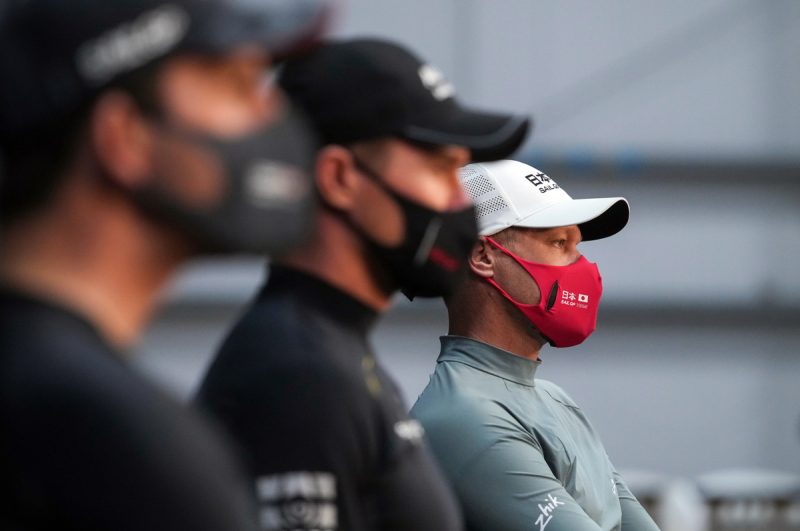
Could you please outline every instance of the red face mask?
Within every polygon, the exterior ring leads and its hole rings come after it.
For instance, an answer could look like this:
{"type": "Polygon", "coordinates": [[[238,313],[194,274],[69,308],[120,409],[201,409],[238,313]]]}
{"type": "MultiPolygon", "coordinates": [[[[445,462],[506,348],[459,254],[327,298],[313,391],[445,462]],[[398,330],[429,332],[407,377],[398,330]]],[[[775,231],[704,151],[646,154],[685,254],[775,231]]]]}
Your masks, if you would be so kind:
{"type": "Polygon", "coordinates": [[[554,347],[568,347],[580,344],[595,330],[597,313],[602,290],[602,280],[596,264],[590,262],[582,255],[575,263],[565,266],[555,266],[540,264],[522,259],[498,243],[488,236],[487,241],[519,263],[535,281],[541,292],[541,301],[537,304],[525,304],[517,302],[491,278],[485,279],[491,284],[529,319],[554,347]]]}

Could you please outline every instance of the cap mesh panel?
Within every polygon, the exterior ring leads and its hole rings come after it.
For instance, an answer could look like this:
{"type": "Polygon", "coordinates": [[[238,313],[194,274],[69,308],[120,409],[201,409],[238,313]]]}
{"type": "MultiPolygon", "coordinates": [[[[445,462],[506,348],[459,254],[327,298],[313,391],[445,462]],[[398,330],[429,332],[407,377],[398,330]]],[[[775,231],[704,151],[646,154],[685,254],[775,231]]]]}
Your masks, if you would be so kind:
{"type": "Polygon", "coordinates": [[[464,188],[470,196],[475,206],[477,217],[480,219],[490,214],[510,208],[500,192],[495,186],[490,178],[477,168],[473,167],[466,167],[461,170],[460,176],[464,188]]]}
{"type": "Polygon", "coordinates": [[[496,190],[490,180],[485,177],[482,173],[472,168],[464,168],[461,173],[461,178],[465,189],[474,201],[481,196],[488,193],[495,192],[496,190]]]}
{"type": "Polygon", "coordinates": [[[507,204],[501,196],[495,196],[495,197],[477,204],[475,206],[478,217],[481,218],[489,214],[509,208],[507,204]]]}

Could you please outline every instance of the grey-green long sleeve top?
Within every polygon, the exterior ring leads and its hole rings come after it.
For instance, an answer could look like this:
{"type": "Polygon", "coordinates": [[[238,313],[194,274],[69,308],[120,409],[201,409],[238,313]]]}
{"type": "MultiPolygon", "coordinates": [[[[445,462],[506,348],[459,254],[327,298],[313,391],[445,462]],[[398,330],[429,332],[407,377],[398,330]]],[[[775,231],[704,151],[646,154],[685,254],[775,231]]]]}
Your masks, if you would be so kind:
{"type": "Polygon", "coordinates": [[[540,362],[526,359],[484,343],[463,337],[445,336],[434,374],[410,413],[424,425],[431,446],[460,500],[468,528],[473,531],[659,531],[657,526],[629,490],[611,463],[597,434],[579,407],[561,388],[550,382],[533,378],[540,362]]]}

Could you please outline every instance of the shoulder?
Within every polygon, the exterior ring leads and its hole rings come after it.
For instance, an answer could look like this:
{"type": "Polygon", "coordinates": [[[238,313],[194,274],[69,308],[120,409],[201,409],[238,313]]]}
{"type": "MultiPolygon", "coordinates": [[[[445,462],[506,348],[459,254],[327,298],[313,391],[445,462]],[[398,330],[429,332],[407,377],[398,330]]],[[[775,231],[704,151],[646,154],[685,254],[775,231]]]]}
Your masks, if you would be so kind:
{"type": "MultiPolygon", "coordinates": [[[[44,436],[47,431],[61,440],[72,436],[91,439],[108,437],[107,444],[127,444],[127,437],[138,439],[142,444],[151,440],[155,446],[157,439],[170,440],[159,430],[167,430],[169,435],[180,435],[195,428],[195,419],[189,419],[185,408],[118,359],[114,358],[114,353],[97,346],[87,345],[84,351],[77,344],[70,348],[59,348],[48,345],[40,345],[27,353],[28,360],[14,362],[12,369],[3,375],[3,407],[5,420],[18,428],[19,435],[28,431],[44,436]]],[[[203,430],[198,420],[198,429],[203,430]]]]}
{"type": "Polygon", "coordinates": [[[361,398],[365,387],[359,351],[366,349],[307,302],[300,300],[290,292],[269,292],[263,291],[236,322],[218,350],[202,384],[200,395],[201,402],[218,395],[246,397],[255,404],[269,399],[269,406],[279,408],[295,399],[329,399],[321,405],[335,407],[337,402],[361,398]]]}
{"type": "Polygon", "coordinates": [[[562,387],[548,380],[536,379],[536,385],[539,389],[553,400],[563,405],[577,410],[581,408],[578,405],[562,387]]]}
{"type": "Polygon", "coordinates": [[[508,414],[509,405],[504,402],[506,395],[505,380],[493,377],[488,378],[482,371],[462,363],[445,363],[439,362],[428,384],[420,395],[412,409],[412,414],[432,430],[444,430],[461,433],[476,429],[488,429],[491,424],[488,420],[492,418],[501,419],[501,424],[514,423],[514,419],[508,414]]]}
{"type": "Polygon", "coordinates": [[[203,404],[224,400],[234,400],[249,408],[268,408],[275,411],[283,410],[296,402],[315,403],[318,409],[336,408],[343,404],[356,403],[367,399],[367,388],[358,352],[340,352],[336,344],[318,330],[302,328],[296,321],[258,325],[246,318],[235,327],[218,352],[203,381],[198,399],[203,404]]]}
{"type": "Polygon", "coordinates": [[[98,411],[120,409],[138,404],[141,392],[147,395],[150,390],[149,385],[137,377],[115,353],[97,338],[90,335],[67,334],[54,336],[31,333],[17,334],[9,344],[4,336],[2,344],[2,401],[5,408],[13,407],[12,413],[25,413],[29,415],[55,415],[60,411],[67,414],[74,410],[83,411],[87,408],[98,411]]]}
{"type": "Polygon", "coordinates": [[[424,428],[428,442],[450,477],[454,477],[458,471],[501,441],[523,439],[530,444],[537,444],[520,422],[501,401],[458,389],[452,389],[445,393],[429,393],[427,388],[412,409],[411,414],[420,421],[424,428]]]}
{"type": "Polygon", "coordinates": [[[0,429],[4,475],[13,484],[20,499],[28,499],[33,505],[50,507],[68,519],[70,514],[90,514],[80,508],[91,502],[94,521],[78,527],[115,528],[120,519],[137,528],[154,528],[160,520],[174,528],[208,529],[240,524],[247,511],[246,494],[236,474],[236,466],[216,434],[200,419],[133,371],[101,338],[88,323],[64,310],[55,310],[41,304],[28,304],[26,310],[7,320],[11,307],[4,306],[0,323],[0,429]],[[187,508],[197,506],[195,513],[171,512],[164,508],[187,508]]]}
{"type": "MultiPolygon", "coordinates": [[[[374,439],[373,433],[379,418],[379,410],[369,390],[358,352],[338,353],[331,344],[326,344],[316,331],[299,331],[295,322],[292,326],[298,337],[286,337],[293,333],[286,328],[254,331],[251,340],[242,338],[235,329],[213,363],[202,384],[196,402],[220,421],[254,461],[276,463],[281,460],[280,454],[298,456],[303,453],[316,455],[319,446],[342,449],[342,445],[374,439]]],[[[246,322],[244,328],[252,328],[246,322]]]]}
{"type": "Polygon", "coordinates": [[[0,342],[2,365],[0,376],[0,401],[4,423],[15,427],[14,433],[23,441],[26,433],[34,440],[52,435],[54,440],[65,441],[72,437],[88,441],[106,439],[105,443],[111,446],[128,444],[129,438],[144,443],[151,441],[155,447],[159,439],[169,441],[169,435],[180,435],[195,428],[202,430],[201,422],[190,419],[185,408],[132,369],[124,360],[88,328],[72,327],[65,329],[66,334],[48,335],[27,332],[16,334],[11,342],[6,334],[0,342]]]}
{"type": "Polygon", "coordinates": [[[168,512],[158,515],[154,510],[159,507],[188,507],[201,502],[206,506],[196,513],[212,518],[208,522],[230,523],[247,513],[246,494],[238,476],[236,466],[218,435],[198,417],[156,389],[118,361],[99,356],[89,359],[74,351],[40,353],[36,359],[48,361],[38,372],[17,366],[17,378],[24,378],[24,385],[17,381],[12,404],[4,391],[2,424],[8,429],[3,446],[14,477],[22,478],[19,496],[44,497],[44,503],[69,513],[84,502],[75,496],[93,500],[102,508],[96,518],[128,518],[132,522],[156,522],[158,518],[180,525],[199,524],[202,518],[168,512]],[[134,511],[134,503],[147,505],[134,511]],[[212,498],[217,500],[210,506],[205,502],[212,498]]]}
{"type": "Polygon", "coordinates": [[[146,387],[126,365],[119,353],[113,350],[90,323],[73,312],[36,301],[21,299],[12,301],[4,300],[0,309],[0,389],[3,407],[33,408],[43,404],[68,411],[71,406],[113,407],[125,402],[125,397],[146,387]]]}
{"type": "MultiPolygon", "coordinates": [[[[292,365],[303,365],[313,363],[319,366],[349,347],[352,340],[343,330],[312,305],[295,297],[290,293],[271,293],[261,295],[253,301],[231,328],[217,352],[215,363],[220,364],[230,363],[249,368],[292,371],[292,365]]],[[[246,373],[239,376],[247,378],[246,373]]]]}
{"type": "Polygon", "coordinates": [[[442,381],[437,381],[435,374],[429,383],[420,395],[411,410],[412,415],[422,422],[436,429],[454,429],[461,425],[477,423],[492,408],[491,404],[472,393],[470,389],[444,385],[442,381]]]}
{"type": "Polygon", "coordinates": [[[490,440],[511,434],[527,432],[526,428],[511,406],[503,402],[502,398],[493,398],[454,390],[449,395],[426,396],[424,392],[410,413],[423,424],[427,432],[433,437],[443,436],[452,441],[463,440],[467,441],[490,440]]]}
{"type": "Polygon", "coordinates": [[[258,297],[249,305],[231,329],[222,346],[222,351],[234,349],[242,351],[255,350],[297,348],[313,343],[319,336],[319,322],[314,315],[309,314],[308,309],[289,296],[272,296],[270,297],[258,297]],[[270,339],[268,344],[264,339],[270,339]]]}

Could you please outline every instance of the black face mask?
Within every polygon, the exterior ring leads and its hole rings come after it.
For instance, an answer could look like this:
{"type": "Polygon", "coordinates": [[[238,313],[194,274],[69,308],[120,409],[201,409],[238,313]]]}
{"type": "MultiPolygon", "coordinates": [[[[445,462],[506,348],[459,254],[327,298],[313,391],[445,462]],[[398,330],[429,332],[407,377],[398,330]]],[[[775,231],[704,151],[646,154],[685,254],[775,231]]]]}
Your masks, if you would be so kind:
{"type": "Polygon", "coordinates": [[[151,185],[133,192],[134,200],[149,213],[178,228],[194,242],[201,253],[277,252],[303,241],[309,231],[316,202],[310,177],[317,147],[315,136],[305,120],[290,109],[278,121],[247,135],[232,139],[223,139],[207,134],[184,130],[160,123],[159,128],[167,134],[204,149],[217,157],[224,172],[224,190],[212,205],[200,207],[193,205],[161,186],[159,179],[154,179],[151,185]]]}
{"type": "Polygon", "coordinates": [[[397,285],[408,298],[447,296],[451,294],[464,271],[467,257],[478,236],[474,207],[470,206],[461,210],[452,212],[438,212],[407,199],[387,186],[382,178],[354,157],[356,167],[391,196],[401,209],[405,219],[405,237],[402,243],[395,247],[389,247],[376,242],[360,228],[355,228],[367,242],[373,253],[386,268],[397,285]]]}

